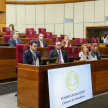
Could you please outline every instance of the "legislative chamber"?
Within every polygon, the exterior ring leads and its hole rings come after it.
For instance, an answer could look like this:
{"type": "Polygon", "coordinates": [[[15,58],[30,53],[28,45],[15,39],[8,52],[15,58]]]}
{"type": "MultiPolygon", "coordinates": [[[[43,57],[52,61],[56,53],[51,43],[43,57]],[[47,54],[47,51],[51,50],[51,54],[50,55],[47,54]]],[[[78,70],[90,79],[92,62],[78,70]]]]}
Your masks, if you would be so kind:
{"type": "Polygon", "coordinates": [[[0,108],[108,108],[108,101],[107,103],[108,96],[108,53],[108,16],[107,7],[108,1],[106,0],[46,0],[0,0],[0,108]]]}

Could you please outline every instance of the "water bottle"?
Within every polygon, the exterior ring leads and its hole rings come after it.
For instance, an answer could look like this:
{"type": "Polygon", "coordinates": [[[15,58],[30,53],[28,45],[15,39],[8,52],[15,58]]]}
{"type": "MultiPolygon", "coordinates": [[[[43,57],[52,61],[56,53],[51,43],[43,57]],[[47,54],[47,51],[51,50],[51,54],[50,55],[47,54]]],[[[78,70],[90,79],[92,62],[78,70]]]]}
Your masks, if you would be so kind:
{"type": "Polygon", "coordinates": [[[37,56],[36,62],[36,66],[39,66],[39,60],[37,56]]]}
{"type": "Polygon", "coordinates": [[[82,54],[80,60],[84,60],[82,56],[82,54]]]}
{"type": "Polygon", "coordinates": [[[96,54],[94,60],[97,60],[97,57],[96,54]]]}

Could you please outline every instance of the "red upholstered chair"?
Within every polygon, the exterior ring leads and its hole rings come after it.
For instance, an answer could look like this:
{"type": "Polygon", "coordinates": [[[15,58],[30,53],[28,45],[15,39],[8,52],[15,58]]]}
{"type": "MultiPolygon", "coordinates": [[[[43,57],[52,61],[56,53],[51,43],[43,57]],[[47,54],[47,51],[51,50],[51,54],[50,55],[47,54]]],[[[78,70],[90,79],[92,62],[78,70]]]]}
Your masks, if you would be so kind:
{"type": "Polygon", "coordinates": [[[87,46],[89,47],[89,53],[91,50],[91,46],[87,46]]]}
{"type": "Polygon", "coordinates": [[[78,47],[74,46],[68,46],[67,49],[67,56],[70,57],[79,57],[78,47]]]}
{"type": "Polygon", "coordinates": [[[39,34],[42,33],[46,32],[46,28],[38,28],[38,32],[39,34]]]}
{"type": "Polygon", "coordinates": [[[26,30],[26,38],[35,39],[36,39],[36,31],[34,31],[26,30]]]}
{"type": "Polygon", "coordinates": [[[91,38],[91,42],[92,44],[95,43],[99,44],[98,41],[98,39],[96,38],[91,38]]]}
{"type": "Polygon", "coordinates": [[[26,32],[28,30],[34,31],[34,28],[26,28],[26,32]]]}
{"type": "Polygon", "coordinates": [[[65,35],[63,34],[62,34],[60,36],[63,40],[65,35]]]}
{"type": "Polygon", "coordinates": [[[14,31],[9,30],[7,32],[6,30],[6,35],[12,35],[12,32],[14,31]]]}
{"type": "Polygon", "coordinates": [[[8,27],[2,27],[2,32],[6,32],[8,28],[9,30],[9,27],[8,27]]]}
{"type": "Polygon", "coordinates": [[[16,55],[17,65],[19,63],[23,63],[23,52],[29,49],[31,47],[29,45],[25,44],[17,44],[16,47],[16,55]]]}
{"type": "Polygon", "coordinates": [[[4,35],[4,43],[7,44],[8,44],[8,40],[13,37],[11,36],[13,35],[4,35]]]}
{"type": "Polygon", "coordinates": [[[55,49],[55,45],[48,45],[48,56],[50,52],[50,51],[55,49]]]}
{"type": "Polygon", "coordinates": [[[87,40],[84,38],[76,38],[75,41],[75,45],[80,45],[87,44],[87,40]]]}
{"type": "Polygon", "coordinates": [[[60,41],[61,43],[62,39],[61,37],[52,37],[52,44],[55,44],[55,41],[60,41]]]}
{"type": "Polygon", "coordinates": [[[52,39],[52,32],[44,32],[43,34],[45,35],[43,36],[49,39],[52,39]]]}

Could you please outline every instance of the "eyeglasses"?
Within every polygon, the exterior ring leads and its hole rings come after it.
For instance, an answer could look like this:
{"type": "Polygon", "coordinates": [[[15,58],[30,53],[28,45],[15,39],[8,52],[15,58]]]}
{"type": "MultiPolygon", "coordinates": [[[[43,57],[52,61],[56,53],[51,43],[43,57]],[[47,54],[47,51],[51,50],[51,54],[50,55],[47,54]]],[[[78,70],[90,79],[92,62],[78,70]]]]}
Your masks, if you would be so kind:
{"type": "Polygon", "coordinates": [[[56,46],[61,46],[61,44],[57,44],[56,46]]]}
{"type": "Polygon", "coordinates": [[[36,47],[38,46],[34,46],[32,47],[36,47]]]}

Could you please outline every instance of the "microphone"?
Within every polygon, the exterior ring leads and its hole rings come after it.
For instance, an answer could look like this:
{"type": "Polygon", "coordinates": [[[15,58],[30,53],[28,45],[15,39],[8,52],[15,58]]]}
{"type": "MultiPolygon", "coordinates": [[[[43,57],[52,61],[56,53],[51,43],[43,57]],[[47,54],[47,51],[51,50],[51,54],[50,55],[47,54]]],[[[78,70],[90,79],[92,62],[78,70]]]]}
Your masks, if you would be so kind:
{"type": "Polygon", "coordinates": [[[47,53],[46,55],[41,58],[46,57],[49,55],[47,53]]]}
{"type": "Polygon", "coordinates": [[[73,39],[71,35],[69,34],[71,33],[68,33],[71,38],[73,39]]]}

